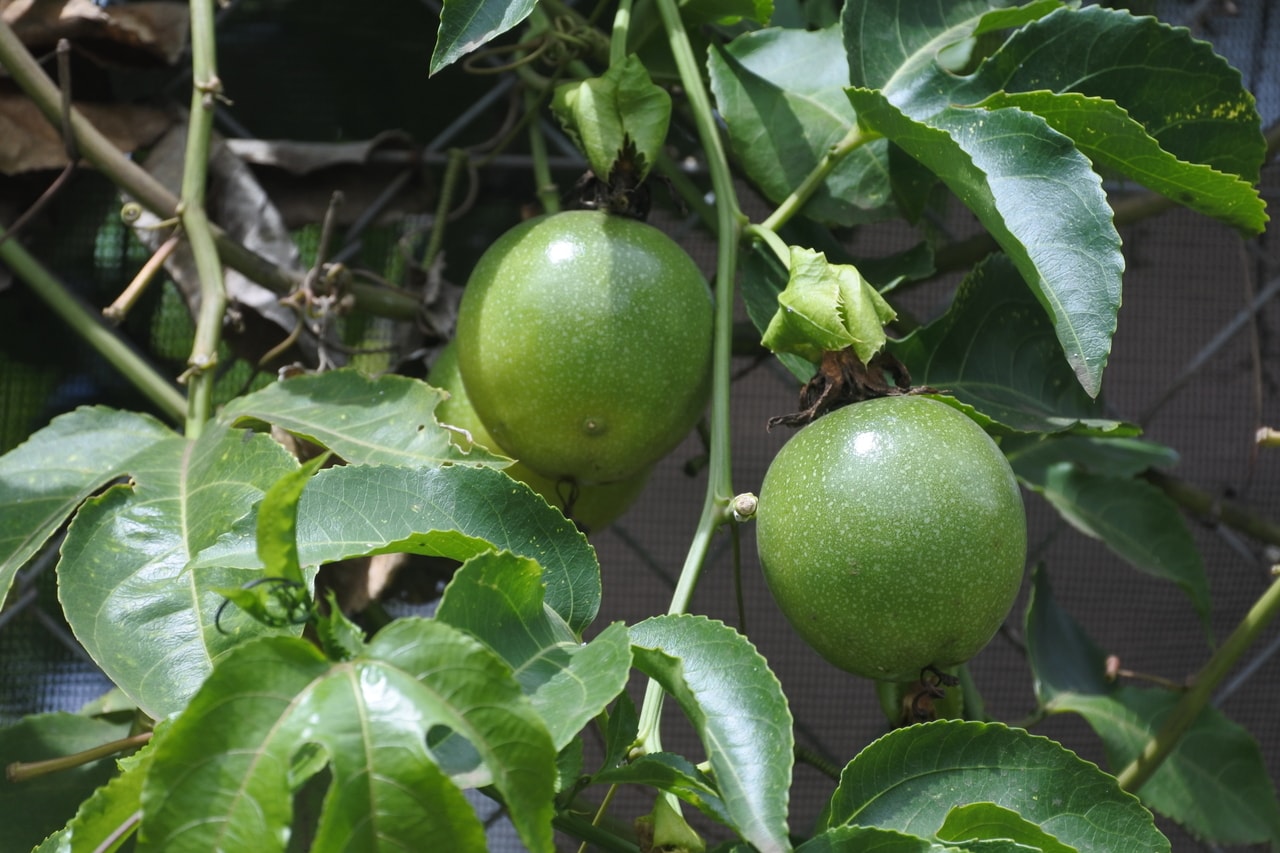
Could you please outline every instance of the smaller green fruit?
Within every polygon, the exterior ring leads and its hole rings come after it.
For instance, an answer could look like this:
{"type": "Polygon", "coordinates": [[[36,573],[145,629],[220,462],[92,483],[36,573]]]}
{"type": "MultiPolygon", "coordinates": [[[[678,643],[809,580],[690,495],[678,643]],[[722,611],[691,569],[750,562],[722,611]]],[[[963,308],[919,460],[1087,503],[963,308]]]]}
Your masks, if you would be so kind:
{"type": "MultiPolygon", "coordinates": [[[[645,488],[650,469],[626,479],[606,484],[577,487],[577,497],[572,495],[574,484],[569,481],[558,481],[540,474],[517,461],[503,470],[512,478],[524,483],[538,493],[551,505],[558,508],[588,532],[599,530],[623,514],[645,488]]],[[[438,422],[465,430],[471,435],[472,443],[498,453],[507,454],[491,437],[472,407],[459,372],[455,347],[451,342],[439,352],[427,378],[429,384],[448,392],[450,396],[437,405],[435,415],[438,422]]],[[[452,442],[463,448],[468,446],[464,437],[459,434],[453,437],[452,442]]]]}
{"type": "Polygon", "coordinates": [[[841,669],[878,680],[904,682],[918,679],[926,667],[944,668],[965,662],[985,646],[1009,613],[1020,586],[1026,549],[1025,515],[1017,482],[1001,450],[971,419],[944,403],[921,397],[903,396],[875,399],[838,409],[805,426],[784,445],[769,467],[760,490],[756,515],[759,558],[772,594],[790,623],[819,654],[841,669]]]}
{"type": "Polygon", "coordinates": [[[623,480],[655,464],[683,440],[701,417],[710,392],[713,310],[710,290],[696,263],[664,232],[636,220],[597,211],[573,210],[531,219],[514,226],[490,245],[472,271],[459,306],[456,337],[460,369],[473,407],[497,443],[534,470],[587,485],[623,480]]]}

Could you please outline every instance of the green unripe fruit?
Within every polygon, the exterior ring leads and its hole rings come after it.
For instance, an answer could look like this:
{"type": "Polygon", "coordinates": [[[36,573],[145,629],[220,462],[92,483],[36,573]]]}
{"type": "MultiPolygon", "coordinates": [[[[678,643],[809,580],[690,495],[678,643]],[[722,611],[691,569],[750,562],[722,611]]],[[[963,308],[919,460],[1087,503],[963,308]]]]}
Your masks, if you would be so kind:
{"type": "Polygon", "coordinates": [[[707,284],[689,256],[662,232],[641,222],[593,211],[570,211],[523,222],[494,242],[474,268],[459,309],[457,336],[459,366],[473,406],[495,441],[531,468],[553,479],[568,477],[582,484],[605,483],[635,476],[672,450],[688,433],[704,410],[709,388],[713,310],[707,284]]]}
{"type": "Polygon", "coordinates": [[[759,557],[770,589],[788,621],[817,652],[837,667],[872,679],[895,681],[916,680],[927,666],[942,668],[965,662],[984,647],[1007,617],[1020,587],[1026,548],[1025,516],[1019,489],[1007,460],[989,436],[969,418],[950,406],[925,397],[883,397],[837,409],[802,429],[779,451],[763,479],[756,516],[759,557]]]}
{"type": "MultiPolygon", "coordinates": [[[[622,481],[575,488],[572,482],[560,482],[544,476],[518,461],[503,469],[509,476],[527,485],[589,532],[601,529],[623,514],[643,491],[650,473],[649,468],[622,481]]],[[[470,443],[507,456],[506,452],[494,442],[472,407],[458,370],[455,346],[451,342],[438,353],[427,378],[428,383],[449,393],[449,397],[438,404],[435,411],[437,421],[466,431],[472,437],[470,443]]],[[[470,446],[461,434],[450,439],[457,445],[466,449],[470,446]]]]}

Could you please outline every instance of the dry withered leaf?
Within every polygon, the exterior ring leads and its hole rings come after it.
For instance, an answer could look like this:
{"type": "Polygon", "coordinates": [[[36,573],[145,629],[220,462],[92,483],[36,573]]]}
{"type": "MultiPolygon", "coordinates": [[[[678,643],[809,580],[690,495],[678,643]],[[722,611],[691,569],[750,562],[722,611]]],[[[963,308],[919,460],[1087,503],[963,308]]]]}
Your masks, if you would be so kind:
{"type": "MultiPolygon", "coordinates": [[[[206,208],[211,218],[242,244],[278,265],[301,271],[301,261],[292,237],[271,201],[257,183],[251,170],[227,149],[216,133],[211,145],[208,194],[206,208]]],[[[297,319],[293,311],[281,304],[279,295],[228,268],[225,272],[227,296],[232,302],[269,320],[276,329],[254,326],[259,334],[271,334],[271,340],[258,348],[265,352],[295,326],[297,319]]],[[[176,193],[181,185],[186,136],[185,123],[176,125],[151,148],[143,167],[176,193]]],[[[189,247],[184,242],[166,263],[166,268],[181,291],[193,315],[198,311],[200,296],[199,279],[189,247]]],[[[153,251],[168,237],[169,229],[155,229],[159,218],[145,212],[135,224],[135,233],[153,251]]],[[[299,343],[308,357],[314,354],[314,342],[304,336],[299,343]]]]}
{"type": "MultiPolygon", "coordinates": [[[[76,42],[92,42],[96,46],[111,45],[110,59],[127,61],[131,53],[173,64],[181,57],[187,39],[189,15],[186,3],[166,2],[136,2],[125,4],[99,5],[91,0],[0,0],[0,16],[26,45],[37,48],[53,46],[61,37],[76,42]]],[[[92,51],[100,58],[106,52],[99,48],[92,51]]]]}
{"type": "Polygon", "coordinates": [[[768,423],[769,428],[776,426],[802,427],[828,412],[846,405],[877,397],[918,393],[933,393],[934,389],[926,387],[912,387],[910,375],[905,365],[886,350],[879,351],[864,365],[851,348],[825,352],[815,375],[802,389],[800,395],[800,411],[771,418],[768,423]]]}
{"type": "MultiPolygon", "coordinates": [[[[30,171],[62,169],[67,163],[64,143],[60,131],[50,124],[35,104],[22,94],[0,93],[0,173],[12,175],[30,171]]],[[[113,105],[76,103],[75,107],[114,144],[123,151],[131,152],[154,141],[173,123],[173,117],[163,111],[138,105],[120,104],[113,105]]]]}
{"type": "Polygon", "coordinates": [[[228,139],[227,145],[241,160],[251,165],[259,181],[291,229],[323,220],[333,192],[342,192],[345,202],[337,212],[336,225],[352,225],[376,200],[384,206],[375,224],[385,224],[432,210],[435,202],[434,188],[426,181],[430,174],[416,168],[421,153],[405,133],[389,131],[369,140],[343,143],[322,143],[285,140],[228,139]],[[390,201],[379,198],[394,183],[401,184],[390,201]],[[401,178],[408,169],[415,169],[414,179],[405,181],[401,178]]]}

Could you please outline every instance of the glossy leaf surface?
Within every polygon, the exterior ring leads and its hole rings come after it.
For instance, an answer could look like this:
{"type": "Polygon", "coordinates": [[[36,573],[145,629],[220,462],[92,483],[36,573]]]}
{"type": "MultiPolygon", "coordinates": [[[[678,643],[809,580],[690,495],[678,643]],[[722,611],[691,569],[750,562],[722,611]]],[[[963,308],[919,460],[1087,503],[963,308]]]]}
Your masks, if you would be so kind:
{"type": "Polygon", "coordinates": [[[547,726],[557,750],[564,747],[625,688],[631,671],[631,651],[626,629],[620,624],[611,625],[587,644],[582,644],[556,612],[544,607],[542,571],[535,561],[506,552],[480,554],[467,562],[455,574],[437,608],[436,618],[468,633],[485,643],[511,666],[520,685],[547,726]]]}
{"type": "Polygon", "coordinates": [[[91,493],[129,472],[128,461],[157,442],[174,437],[174,433],[151,416],[96,407],[85,407],[55,418],[50,424],[32,434],[27,441],[0,457],[0,600],[6,596],[16,573],[91,493]]]}
{"type": "Polygon", "coordinates": [[[890,348],[909,368],[914,383],[933,387],[970,407],[979,415],[975,420],[994,431],[1058,432],[1067,430],[1132,431],[1106,416],[1103,404],[1085,394],[1073,377],[1051,324],[1012,263],[1003,254],[988,257],[962,282],[947,313],[904,339],[891,343],[890,348]]]}
{"type": "Polygon", "coordinates": [[[1114,779],[1051,740],[999,724],[944,720],[895,730],[868,746],[845,767],[824,819],[827,827],[849,824],[873,825],[928,837],[937,833],[954,807],[987,801],[1012,812],[1053,838],[1080,851],[1169,850],[1168,841],[1156,830],[1152,817],[1134,797],[1120,790],[1114,779]],[[1010,785],[1011,774],[1019,781],[1010,785]]]}
{"type": "Polygon", "coordinates": [[[216,563],[194,568],[190,564],[194,555],[229,533],[253,543],[256,526],[255,506],[278,479],[298,466],[291,456],[270,438],[212,424],[194,442],[176,436],[157,441],[131,463],[132,485],[117,485],[85,504],[68,530],[59,567],[59,597],[72,631],[105,673],[154,719],[179,711],[211,669],[213,660],[243,638],[278,631],[247,619],[236,623],[237,634],[219,632],[213,621],[223,598],[214,590],[241,585],[262,576],[257,566],[238,568],[216,563]]]}
{"type": "MultiPolygon", "coordinates": [[[[543,569],[547,604],[577,633],[590,623],[598,610],[601,590],[598,563],[592,548],[577,528],[526,486],[489,467],[455,466],[413,469],[381,466],[347,466],[318,472],[304,492],[298,507],[297,536],[300,562],[307,566],[376,553],[411,553],[441,556],[463,561],[490,549],[504,549],[536,561],[543,569]]],[[[200,554],[195,567],[218,565],[253,568],[261,565],[252,535],[243,534],[224,537],[200,554]]]]}
{"type": "Polygon", "coordinates": [[[793,759],[792,718],[777,678],[748,640],[728,626],[700,616],[678,615],[653,617],[630,628],[636,666],[659,683],[676,700],[693,725],[705,749],[727,811],[741,836],[762,851],[789,850],[786,827],[787,805],[793,759]]]}
{"type": "Polygon", "coordinates": [[[270,424],[331,450],[349,464],[419,467],[466,461],[504,466],[508,461],[481,448],[465,452],[449,442],[453,433],[437,424],[433,414],[442,392],[414,378],[388,374],[373,379],[354,369],[341,369],[319,374],[301,375],[273,384],[229,403],[219,415],[223,422],[244,425],[270,424]]]}
{"type": "Polygon", "coordinates": [[[551,851],[551,801],[545,796],[555,781],[555,751],[546,732],[505,665],[476,641],[435,620],[404,619],[390,625],[372,640],[364,658],[338,663],[327,660],[311,644],[289,638],[269,638],[244,644],[225,657],[186,710],[155,745],[156,755],[144,789],[144,813],[139,850],[284,850],[291,818],[289,769],[300,749],[315,743],[327,757],[333,780],[317,826],[314,849],[415,847],[426,837],[455,850],[484,850],[484,827],[429,745],[427,733],[440,726],[466,737],[485,765],[485,776],[502,794],[522,840],[530,850],[551,851]]]}

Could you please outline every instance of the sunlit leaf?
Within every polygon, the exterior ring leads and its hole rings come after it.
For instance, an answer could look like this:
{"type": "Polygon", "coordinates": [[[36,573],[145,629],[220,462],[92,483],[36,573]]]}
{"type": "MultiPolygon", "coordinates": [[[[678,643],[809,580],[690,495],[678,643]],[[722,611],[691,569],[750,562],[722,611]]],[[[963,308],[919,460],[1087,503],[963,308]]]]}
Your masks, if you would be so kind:
{"type": "Polygon", "coordinates": [[[266,638],[241,645],[224,658],[180,717],[156,740],[154,762],[144,788],[139,851],[238,849],[260,851],[283,851],[291,823],[290,770],[294,755],[308,744],[317,744],[327,757],[333,780],[316,829],[315,848],[417,849],[425,838],[451,850],[484,850],[485,840],[480,820],[429,746],[427,733],[440,726],[466,738],[484,763],[485,776],[503,795],[510,816],[528,850],[552,850],[550,791],[555,779],[555,751],[546,732],[504,664],[478,642],[434,620],[401,619],[379,632],[360,659],[338,663],[327,660],[312,644],[290,638],[266,638]]]}
{"type": "Polygon", "coordinates": [[[614,623],[585,645],[579,642],[571,629],[554,611],[544,607],[542,571],[535,561],[506,552],[479,554],[457,570],[437,608],[436,618],[471,634],[499,654],[515,670],[515,676],[547,726],[557,749],[564,747],[625,688],[631,668],[630,642],[625,627],[614,623]]]}
{"type": "Polygon", "coordinates": [[[298,465],[280,445],[268,438],[211,423],[194,442],[177,436],[158,441],[130,463],[132,484],[115,486],[86,503],[69,528],[59,565],[59,597],[72,631],[103,671],[152,717],[160,718],[179,710],[211,669],[213,660],[244,637],[287,630],[296,634],[301,626],[276,629],[245,619],[236,623],[237,635],[221,633],[213,622],[223,598],[215,590],[239,586],[262,576],[258,563],[245,569],[215,563],[192,569],[191,558],[230,531],[255,544],[256,519],[253,510],[270,486],[298,465]]]}
{"type": "Polygon", "coordinates": [[[822,821],[825,826],[871,825],[933,838],[955,807],[987,801],[1013,813],[1058,841],[1082,851],[1169,851],[1169,842],[1156,830],[1152,816],[1133,796],[1121,790],[1113,778],[1052,740],[996,723],[943,720],[894,730],[866,747],[846,767],[822,821]]]}
{"type": "Polygon", "coordinates": [[[151,416],[112,410],[104,407],[85,407],[55,418],[50,424],[32,434],[24,443],[0,457],[0,601],[6,596],[17,572],[49,538],[66,521],[85,498],[114,479],[129,473],[127,462],[157,442],[174,437],[173,432],[151,416]]]}
{"type": "Polygon", "coordinates": [[[726,809],[741,836],[762,851],[789,850],[786,827],[787,805],[791,779],[793,740],[791,715],[777,679],[748,640],[724,624],[696,615],[652,617],[630,628],[636,666],[658,682],[678,702],[701,739],[726,809]]]}
{"type": "Polygon", "coordinates": [[[978,218],[1012,260],[1053,321],[1055,333],[1082,387],[1091,396],[1098,395],[1116,324],[1124,259],[1101,181],[1089,160],[1039,116],[1014,108],[980,111],[948,106],[928,115],[911,116],[879,91],[855,88],[847,91],[862,124],[887,137],[934,172],[978,218]]]}
{"type": "Polygon", "coordinates": [[[1090,398],[1080,387],[1067,364],[1051,324],[1011,263],[1004,255],[993,255],[977,266],[961,284],[947,313],[904,339],[890,343],[890,350],[908,366],[914,383],[933,387],[979,412],[978,421],[994,431],[1054,432],[1085,429],[1124,434],[1136,431],[1108,418],[1102,402],[1090,398]]]}
{"type": "MultiPolygon", "coordinates": [[[[354,465],[324,470],[314,477],[299,502],[297,536],[300,560],[306,567],[376,553],[410,553],[447,557],[461,562],[487,550],[504,549],[536,561],[543,569],[547,604],[577,633],[590,623],[598,610],[601,592],[599,566],[593,549],[575,526],[528,488],[495,469],[460,465],[417,469],[354,465]]],[[[261,566],[253,536],[234,530],[203,552],[193,565],[197,568],[216,565],[252,568],[261,566]]]]}
{"type": "Polygon", "coordinates": [[[315,374],[300,375],[273,384],[229,403],[220,414],[221,421],[231,424],[257,426],[269,424],[328,449],[350,464],[395,465],[410,467],[431,466],[463,461],[503,466],[509,462],[478,447],[465,452],[449,442],[453,433],[437,424],[433,414],[442,392],[414,378],[390,374],[372,378],[355,369],[344,369],[315,374]]]}
{"type": "MultiPolygon", "coordinates": [[[[741,35],[725,47],[713,49],[709,55],[710,80],[717,106],[726,123],[733,150],[747,174],[770,200],[781,203],[856,125],[855,113],[843,90],[849,83],[845,56],[838,25],[817,31],[766,29],[741,35]]],[[[845,225],[884,218],[894,211],[888,167],[888,145],[882,141],[866,145],[839,161],[803,208],[804,214],[820,221],[845,225]]]]}
{"type": "Polygon", "coordinates": [[[535,0],[444,0],[439,31],[430,63],[430,74],[434,74],[466,55],[478,49],[522,22],[536,6],[535,0]]]}

